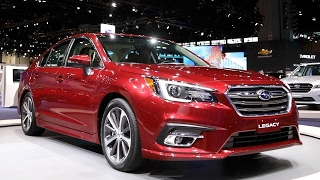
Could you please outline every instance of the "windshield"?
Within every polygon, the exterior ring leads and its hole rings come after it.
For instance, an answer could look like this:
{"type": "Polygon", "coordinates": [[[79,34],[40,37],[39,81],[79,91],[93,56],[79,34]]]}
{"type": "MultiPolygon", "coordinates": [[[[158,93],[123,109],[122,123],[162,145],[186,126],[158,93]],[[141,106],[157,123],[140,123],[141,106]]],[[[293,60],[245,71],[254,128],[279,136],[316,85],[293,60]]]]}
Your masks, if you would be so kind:
{"type": "Polygon", "coordinates": [[[319,76],[320,74],[320,64],[312,64],[314,65],[299,66],[294,70],[290,76],[319,76]]]}
{"type": "Polygon", "coordinates": [[[171,42],[152,38],[138,37],[116,35],[110,34],[112,35],[104,35],[98,36],[101,42],[110,59],[114,62],[121,63],[132,63],[155,64],[175,64],[193,66],[209,66],[206,62],[186,49],[176,44],[171,42]]]}

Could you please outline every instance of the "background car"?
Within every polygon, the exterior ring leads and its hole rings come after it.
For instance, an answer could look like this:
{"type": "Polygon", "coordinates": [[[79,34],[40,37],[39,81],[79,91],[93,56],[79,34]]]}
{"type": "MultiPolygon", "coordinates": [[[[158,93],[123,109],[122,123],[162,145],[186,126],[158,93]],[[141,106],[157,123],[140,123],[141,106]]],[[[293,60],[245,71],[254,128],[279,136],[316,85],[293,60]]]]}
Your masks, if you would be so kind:
{"type": "Polygon", "coordinates": [[[276,77],[276,78],[281,79],[287,76],[285,73],[281,72],[264,72],[265,75],[276,77]]]}
{"type": "Polygon", "coordinates": [[[288,86],[292,92],[293,98],[297,104],[302,105],[306,105],[310,106],[311,109],[317,109],[320,104],[320,63],[303,63],[297,66],[297,67],[288,77],[281,79],[284,83],[288,85],[288,86]]]}
{"type": "Polygon", "coordinates": [[[19,99],[18,111],[21,115],[22,130],[27,135],[40,135],[47,129],[95,143],[101,144],[104,155],[111,166],[119,171],[134,171],[142,167],[149,159],[182,161],[187,160],[200,160],[219,159],[231,156],[250,154],[302,144],[299,138],[298,127],[298,111],[289,91],[281,81],[252,71],[218,69],[210,66],[201,58],[173,42],[140,35],[86,33],[72,36],[58,42],[45,52],[22,74],[18,93],[19,99]],[[148,51],[142,57],[142,51],[148,51]]]}

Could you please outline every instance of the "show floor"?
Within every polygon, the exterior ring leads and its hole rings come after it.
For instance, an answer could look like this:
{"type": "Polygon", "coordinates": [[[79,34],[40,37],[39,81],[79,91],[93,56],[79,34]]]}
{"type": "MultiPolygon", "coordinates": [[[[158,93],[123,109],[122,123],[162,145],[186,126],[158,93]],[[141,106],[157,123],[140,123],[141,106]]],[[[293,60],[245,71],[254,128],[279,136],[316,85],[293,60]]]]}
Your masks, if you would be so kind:
{"type": "MultiPolygon", "coordinates": [[[[131,173],[125,173],[114,170],[108,164],[104,157],[100,146],[53,132],[47,131],[40,137],[35,137],[25,136],[20,128],[20,119],[10,119],[8,120],[0,120],[0,179],[8,180],[31,179],[37,180],[74,179],[125,179],[132,180],[149,179],[176,180],[185,179],[189,180],[196,179],[230,179],[289,180],[309,180],[320,179],[320,155],[319,151],[320,147],[320,131],[319,127],[307,125],[299,125],[303,146],[295,146],[279,150],[270,151],[261,153],[254,156],[232,157],[221,160],[186,162],[165,162],[151,161],[145,170],[141,172],[131,173]]],[[[320,111],[300,110],[300,120],[301,124],[308,121],[315,123],[320,122],[320,111]]]]}

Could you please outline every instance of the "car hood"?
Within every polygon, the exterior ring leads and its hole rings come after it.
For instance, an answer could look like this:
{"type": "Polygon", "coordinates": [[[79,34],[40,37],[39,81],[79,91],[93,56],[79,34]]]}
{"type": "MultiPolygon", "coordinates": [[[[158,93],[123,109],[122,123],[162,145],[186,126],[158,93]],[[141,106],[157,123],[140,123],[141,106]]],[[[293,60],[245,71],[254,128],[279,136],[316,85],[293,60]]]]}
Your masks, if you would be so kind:
{"type": "Polygon", "coordinates": [[[247,71],[231,69],[220,69],[212,67],[186,66],[165,65],[161,65],[131,64],[118,64],[123,67],[119,67],[120,71],[139,74],[147,76],[151,76],[166,79],[168,79],[206,86],[208,87],[213,86],[213,88],[217,89],[224,90],[230,85],[234,85],[245,84],[247,85],[252,84],[257,84],[261,85],[266,84],[271,84],[275,85],[278,84],[282,84],[282,82],[276,78],[264,75],[254,71],[247,71]]]}
{"type": "Polygon", "coordinates": [[[288,84],[293,83],[302,83],[319,84],[320,82],[320,76],[288,76],[290,77],[283,78],[280,80],[288,84]]]}

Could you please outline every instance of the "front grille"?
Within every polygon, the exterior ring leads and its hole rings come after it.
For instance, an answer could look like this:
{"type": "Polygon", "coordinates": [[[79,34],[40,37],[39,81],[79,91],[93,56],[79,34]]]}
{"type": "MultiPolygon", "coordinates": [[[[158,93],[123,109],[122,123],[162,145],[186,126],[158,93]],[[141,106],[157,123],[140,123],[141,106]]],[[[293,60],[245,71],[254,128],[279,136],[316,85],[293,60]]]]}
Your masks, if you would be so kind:
{"type": "Polygon", "coordinates": [[[288,93],[282,86],[232,86],[227,92],[227,94],[230,99],[232,103],[240,114],[244,116],[255,116],[268,115],[283,114],[287,112],[289,107],[289,102],[290,104],[288,93]],[[262,99],[258,92],[262,90],[268,92],[271,97],[268,99],[262,99]]]}
{"type": "Polygon", "coordinates": [[[295,92],[304,93],[308,92],[312,89],[313,85],[308,83],[291,83],[289,84],[288,84],[292,92],[295,92]]]}
{"type": "Polygon", "coordinates": [[[313,102],[316,100],[311,97],[303,97],[301,98],[293,98],[294,100],[298,102],[299,101],[304,101],[313,102]]]}
{"type": "Polygon", "coordinates": [[[269,133],[259,134],[255,131],[251,131],[236,133],[232,135],[223,148],[224,149],[239,147],[246,147],[251,146],[260,145],[278,142],[289,140],[294,138],[295,135],[297,135],[296,128],[292,127],[283,127],[285,128],[281,128],[281,131],[269,133]]]}

